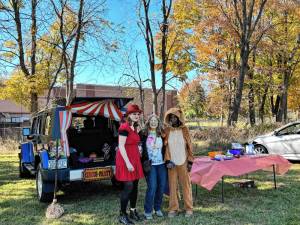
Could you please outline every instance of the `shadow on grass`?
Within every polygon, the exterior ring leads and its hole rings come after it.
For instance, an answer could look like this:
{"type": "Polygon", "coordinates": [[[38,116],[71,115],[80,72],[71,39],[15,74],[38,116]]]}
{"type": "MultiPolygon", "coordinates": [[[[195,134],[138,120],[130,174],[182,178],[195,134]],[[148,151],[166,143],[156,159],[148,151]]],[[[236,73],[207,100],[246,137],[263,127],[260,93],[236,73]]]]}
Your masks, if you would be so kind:
{"type": "MultiPolygon", "coordinates": [[[[299,224],[299,219],[300,217],[297,212],[300,208],[300,203],[296,200],[300,198],[300,188],[299,177],[300,167],[295,168],[295,165],[288,173],[282,176],[277,176],[277,189],[274,189],[273,174],[269,172],[260,171],[249,175],[248,178],[254,180],[257,188],[243,188],[233,187],[231,183],[242,178],[225,177],[224,190],[224,197],[225,203],[221,203],[221,183],[217,184],[212,191],[208,191],[198,186],[198,194],[195,198],[195,202],[196,208],[202,208],[206,209],[222,207],[222,206],[228,208],[228,212],[231,216],[235,216],[236,221],[226,222],[226,224],[299,224]]],[[[195,185],[193,185],[194,191],[195,194],[195,185]]]]}
{"type": "MultiPolygon", "coordinates": [[[[19,176],[19,166],[17,158],[17,156],[13,155],[13,156],[2,158],[0,161],[0,186],[7,184],[12,184],[12,183],[16,184],[21,181],[28,180],[34,180],[34,177],[27,178],[25,179],[21,179],[19,176]]],[[[1,158],[3,156],[1,155],[0,155],[1,158]]]]}
{"type": "Polygon", "coordinates": [[[91,200],[95,198],[97,195],[97,198],[105,197],[107,196],[118,197],[120,192],[117,188],[113,187],[110,181],[103,181],[101,182],[90,182],[86,183],[78,182],[74,182],[67,186],[62,189],[62,190],[64,194],[59,195],[59,200],[65,203],[69,203],[74,201],[74,200],[78,202],[83,201],[90,199],[91,200]]]}
{"type": "Polygon", "coordinates": [[[16,162],[13,157],[10,161],[10,157],[5,157],[4,159],[0,161],[0,185],[5,184],[5,183],[15,181],[17,178],[18,180],[18,168],[16,165],[17,162],[16,162]]]}
{"type": "MultiPolygon", "coordinates": [[[[194,200],[194,216],[190,218],[185,218],[183,213],[174,219],[164,218],[160,219],[156,218],[152,221],[145,221],[139,224],[158,224],[162,225],[171,224],[178,225],[189,224],[263,224],[261,225],[298,224],[299,218],[300,203],[296,200],[300,199],[300,184],[299,179],[300,169],[300,165],[294,165],[286,175],[281,176],[277,176],[278,187],[277,191],[273,189],[273,177],[272,172],[258,172],[249,175],[249,179],[254,179],[258,188],[252,189],[247,189],[235,188],[229,183],[235,180],[228,177],[225,180],[225,204],[221,203],[221,187],[220,183],[210,192],[202,188],[198,187],[198,196],[194,200]]],[[[73,183],[71,186],[64,188],[64,192],[59,192],[58,200],[63,206],[65,210],[65,215],[58,220],[49,220],[45,219],[45,212],[48,204],[38,202],[36,197],[34,180],[26,180],[18,178],[18,166],[16,158],[10,159],[0,160],[1,181],[0,192],[0,224],[6,225],[47,224],[59,225],[64,224],[118,224],[117,218],[119,213],[119,195],[120,191],[112,187],[111,182],[83,183],[73,183]]],[[[139,188],[138,209],[142,212],[146,187],[145,181],[141,180],[139,188]]],[[[163,210],[166,211],[168,206],[168,200],[166,197],[163,202],[163,210]]],[[[184,205],[181,199],[181,208],[184,205]]]]}

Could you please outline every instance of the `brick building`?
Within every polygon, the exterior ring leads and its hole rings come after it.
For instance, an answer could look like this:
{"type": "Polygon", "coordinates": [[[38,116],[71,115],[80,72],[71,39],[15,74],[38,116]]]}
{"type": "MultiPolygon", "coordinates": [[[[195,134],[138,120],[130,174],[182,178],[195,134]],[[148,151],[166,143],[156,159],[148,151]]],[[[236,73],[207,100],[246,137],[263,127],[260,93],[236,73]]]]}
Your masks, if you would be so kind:
{"type": "MultiPolygon", "coordinates": [[[[97,85],[93,84],[75,84],[74,90],[75,96],[80,97],[130,97],[134,98],[133,102],[139,105],[141,105],[138,88],[127,87],[117,86],[97,85]]],[[[177,94],[177,90],[166,90],[166,95],[165,110],[166,110],[177,105],[177,100],[176,98],[177,94]]],[[[145,100],[144,104],[145,110],[145,114],[146,116],[152,113],[152,90],[147,87],[144,91],[145,100]]],[[[51,95],[51,99],[58,97],[65,98],[65,88],[57,87],[52,90],[51,95]]],[[[44,108],[46,104],[46,93],[45,96],[39,96],[39,107],[44,108]]],[[[162,101],[162,97],[160,94],[158,100],[158,105],[160,106],[162,101]]]]}
{"type": "Polygon", "coordinates": [[[10,139],[21,140],[22,136],[22,127],[25,126],[29,126],[30,114],[29,110],[25,107],[21,105],[17,104],[12,101],[8,100],[0,100],[0,138],[4,138],[4,139],[8,138],[10,139]]]}
{"type": "Polygon", "coordinates": [[[18,126],[25,121],[28,121],[30,118],[30,113],[27,108],[21,105],[15,103],[9,100],[0,100],[0,127],[5,126],[18,126]]]}

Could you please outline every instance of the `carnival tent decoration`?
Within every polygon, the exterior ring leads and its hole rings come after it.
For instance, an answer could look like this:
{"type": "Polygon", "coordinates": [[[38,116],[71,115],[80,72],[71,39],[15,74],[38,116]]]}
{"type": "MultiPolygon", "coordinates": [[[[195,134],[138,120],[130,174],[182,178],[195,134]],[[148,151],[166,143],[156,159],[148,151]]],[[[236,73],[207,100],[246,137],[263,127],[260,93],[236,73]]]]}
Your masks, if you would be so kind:
{"type": "Polygon", "coordinates": [[[65,110],[60,109],[55,113],[59,113],[59,126],[56,125],[56,131],[54,135],[57,139],[58,127],[59,127],[61,142],[65,154],[68,158],[70,156],[68,139],[67,136],[67,131],[71,124],[72,118],[72,113],[81,115],[96,116],[102,116],[108,118],[112,120],[121,121],[122,117],[122,113],[116,104],[111,101],[97,101],[95,102],[84,102],[67,106],[66,105],[65,110]]]}
{"type": "Polygon", "coordinates": [[[71,111],[60,111],[59,113],[60,127],[61,139],[61,143],[65,154],[68,158],[70,156],[69,147],[69,145],[67,135],[67,129],[70,127],[72,119],[72,115],[71,111]]]}
{"type": "Polygon", "coordinates": [[[110,119],[118,121],[121,121],[122,117],[122,113],[115,103],[111,101],[98,101],[94,102],[85,102],[72,105],[65,107],[73,113],[79,114],[80,115],[99,116],[103,116],[110,119]]]}

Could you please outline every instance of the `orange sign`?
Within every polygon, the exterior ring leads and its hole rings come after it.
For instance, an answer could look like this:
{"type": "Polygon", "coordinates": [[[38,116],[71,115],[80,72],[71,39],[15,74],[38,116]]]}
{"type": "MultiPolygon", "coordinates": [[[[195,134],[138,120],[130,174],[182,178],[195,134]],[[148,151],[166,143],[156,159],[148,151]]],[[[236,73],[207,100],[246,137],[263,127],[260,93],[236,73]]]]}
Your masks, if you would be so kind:
{"type": "Polygon", "coordinates": [[[110,179],[112,176],[112,168],[110,167],[99,167],[97,168],[86,168],[83,172],[83,180],[86,181],[90,181],[103,180],[110,179]]]}

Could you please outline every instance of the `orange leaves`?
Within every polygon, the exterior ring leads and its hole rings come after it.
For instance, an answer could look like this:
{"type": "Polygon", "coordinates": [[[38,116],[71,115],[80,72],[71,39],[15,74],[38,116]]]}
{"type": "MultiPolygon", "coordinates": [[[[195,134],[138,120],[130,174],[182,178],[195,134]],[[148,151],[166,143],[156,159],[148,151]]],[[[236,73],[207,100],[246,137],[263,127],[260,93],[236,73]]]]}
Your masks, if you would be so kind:
{"type": "Polygon", "coordinates": [[[186,83],[179,92],[178,99],[180,107],[182,108],[184,112],[187,117],[198,117],[203,116],[205,112],[205,95],[204,90],[201,85],[201,83],[199,79],[195,79],[190,83],[186,83]]]}

